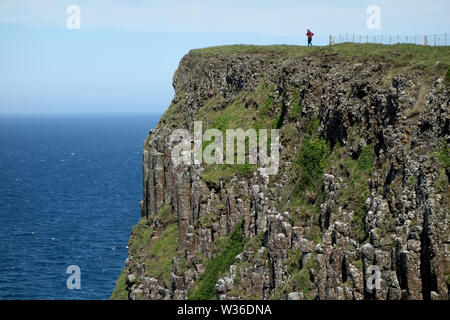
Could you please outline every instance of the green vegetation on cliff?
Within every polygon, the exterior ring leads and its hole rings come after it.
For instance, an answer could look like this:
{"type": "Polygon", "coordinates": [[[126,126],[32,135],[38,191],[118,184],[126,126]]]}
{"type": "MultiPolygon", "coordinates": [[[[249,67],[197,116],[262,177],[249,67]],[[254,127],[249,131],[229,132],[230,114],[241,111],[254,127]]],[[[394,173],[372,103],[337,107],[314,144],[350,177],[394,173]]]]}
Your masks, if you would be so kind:
{"type": "Polygon", "coordinates": [[[327,166],[330,149],[329,143],[324,138],[317,135],[317,130],[321,119],[315,118],[310,123],[306,131],[306,135],[305,136],[296,160],[297,165],[301,168],[299,183],[299,191],[302,192],[308,190],[319,191],[322,184],[321,178],[325,168],[327,166]]]}
{"type": "Polygon", "coordinates": [[[152,277],[164,282],[168,286],[170,283],[170,274],[173,258],[177,252],[178,230],[178,223],[174,222],[171,211],[167,205],[163,205],[160,210],[159,214],[151,219],[142,218],[140,222],[132,229],[129,245],[129,254],[138,262],[144,264],[145,270],[145,276],[152,277]],[[160,227],[155,229],[153,222],[157,219],[165,224],[160,227]]]}
{"type": "Polygon", "coordinates": [[[216,295],[215,286],[219,276],[228,270],[231,264],[233,264],[237,255],[243,251],[247,239],[244,238],[243,233],[242,223],[239,223],[234,230],[229,238],[222,242],[219,241],[219,248],[217,248],[218,252],[216,256],[207,262],[206,269],[199,279],[195,290],[189,298],[191,300],[200,300],[215,299],[216,295]]]}
{"type": "MultiPolygon", "coordinates": [[[[220,97],[212,97],[199,111],[195,119],[203,121],[203,130],[211,128],[219,129],[222,133],[224,138],[223,145],[224,150],[226,150],[226,129],[235,129],[239,128],[246,129],[252,128],[256,130],[264,128],[275,128],[281,125],[280,120],[281,111],[274,103],[272,96],[274,90],[273,85],[269,87],[263,82],[255,91],[244,91],[237,96],[229,105],[223,108],[217,108],[226,102],[220,97]],[[257,109],[258,104],[263,107],[257,109]]],[[[204,169],[201,176],[204,181],[217,183],[221,180],[227,182],[235,175],[241,178],[249,178],[258,167],[253,164],[249,164],[246,156],[246,164],[224,165],[203,165],[204,169]]],[[[268,150],[270,154],[270,129],[268,135],[268,150]]],[[[203,149],[212,142],[203,141],[203,149]]],[[[246,141],[246,153],[248,156],[248,138],[246,141]]]]}
{"type": "Polygon", "coordinates": [[[450,150],[449,146],[446,142],[442,141],[438,148],[437,152],[438,166],[438,178],[436,179],[435,188],[437,193],[446,193],[450,194],[449,187],[448,189],[449,184],[450,168],[450,150]]]}
{"type": "MultiPolygon", "coordinates": [[[[341,177],[343,185],[339,192],[338,199],[338,204],[348,210],[352,210],[355,236],[360,242],[364,241],[367,237],[364,221],[365,217],[365,202],[370,193],[368,181],[374,168],[374,154],[373,147],[367,144],[360,149],[359,154],[354,155],[355,159],[348,155],[348,149],[338,143],[334,148],[330,158],[330,165],[327,171],[331,174],[341,177]]],[[[356,149],[360,139],[359,129],[357,125],[349,130],[348,144],[356,149]]]]}
{"type": "Polygon", "coordinates": [[[110,300],[128,300],[128,293],[126,281],[126,269],[124,268],[121,272],[121,273],[118,279],[117,279],[115,287],[112,294],[110,298],[110,300]]]}
{"type": "Polygon", "coordinates": [[[166,228],[153,243],[142,251],[145,256],[145,270],[147,275],[163,281],[168,287],[170,284],[170,272],[173,258],[176,254],[178,233],[178,223],[173,223],[166,227],[166,228]]]}

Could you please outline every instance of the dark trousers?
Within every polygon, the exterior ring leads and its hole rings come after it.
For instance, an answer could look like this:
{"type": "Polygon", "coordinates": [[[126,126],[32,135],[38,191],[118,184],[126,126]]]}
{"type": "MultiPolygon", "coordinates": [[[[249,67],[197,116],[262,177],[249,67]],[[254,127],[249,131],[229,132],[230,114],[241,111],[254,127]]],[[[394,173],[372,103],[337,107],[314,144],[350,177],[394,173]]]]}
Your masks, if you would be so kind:
{"type": "Polygon", "coordinates": [[[308,40],[308,46],[312,46],[312,37],[309,37],[308,40]]]}

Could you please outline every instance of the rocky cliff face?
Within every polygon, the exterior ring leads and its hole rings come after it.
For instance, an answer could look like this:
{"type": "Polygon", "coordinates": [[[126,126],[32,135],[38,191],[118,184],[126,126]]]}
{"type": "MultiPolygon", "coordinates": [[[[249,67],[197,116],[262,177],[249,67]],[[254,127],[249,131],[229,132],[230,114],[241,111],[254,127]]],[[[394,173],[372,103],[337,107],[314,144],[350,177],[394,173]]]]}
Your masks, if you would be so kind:
{"type": "Polygon", "coordinates": [[[145,142],[143,160],[143,200],[141,204],[142,221],[133,229],[130,241],[130,251],[122,277],[127,297],[133,299],[274,299],[448,299],[449,277],[449,115],[448,48],[422,48],[420,52],[411,46],[397,47],[372,46],[376,53],[353,55],[349,49],[359,50],[357,46],[344,45],[308,51],[304,48],[286,47],[225,47],[192,51],[183,58],[173,80],[175,96],[170,107],[145,142]],[[268,176],[254,165],[173,165],[170,154],[175,144],[168,139],[174,129],[184,128],[192,132],[194,120],[202,120],[204,128],[280,128],[280,167],[277,175],[268,176]],[[437,60],[423,65],[410,63],[419,54],[433,56],[437,60]],[[381,279],[375,288],[371,285],[378,271],[381,279]]]}

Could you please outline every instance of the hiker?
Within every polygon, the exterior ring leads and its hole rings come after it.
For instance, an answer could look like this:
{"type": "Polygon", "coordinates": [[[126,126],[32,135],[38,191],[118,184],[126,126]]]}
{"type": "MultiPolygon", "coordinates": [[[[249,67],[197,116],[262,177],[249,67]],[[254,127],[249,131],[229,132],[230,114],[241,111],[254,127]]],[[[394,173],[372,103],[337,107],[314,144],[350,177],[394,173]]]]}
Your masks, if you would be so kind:
{"type": "Polygon", "coordinates": [[[315,35],[308,29],[307,28],[307,32],[306,34],[308,38],[308,46],[312,46],[312,37],[315,35]]]}

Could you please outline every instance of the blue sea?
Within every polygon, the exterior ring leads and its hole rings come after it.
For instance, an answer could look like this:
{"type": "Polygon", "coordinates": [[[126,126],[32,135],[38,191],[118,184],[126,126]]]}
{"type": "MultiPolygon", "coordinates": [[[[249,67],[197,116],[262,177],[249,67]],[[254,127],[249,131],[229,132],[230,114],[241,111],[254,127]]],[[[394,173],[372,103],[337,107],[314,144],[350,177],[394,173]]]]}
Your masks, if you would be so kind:
{"type": "Polygon", "coordinates": [[[25,116],[0,116],[0,299],[109,299],[127,256],[127,245],[131,228],[140,219],[139,202],[142,198],[142,145],[148,130],[155,127],[160,115],[29,115],[25,116]],[[66,272],[71,264],[80,267],[80,289],[68,289],[66,283],[69,276],[66,272]]]}

